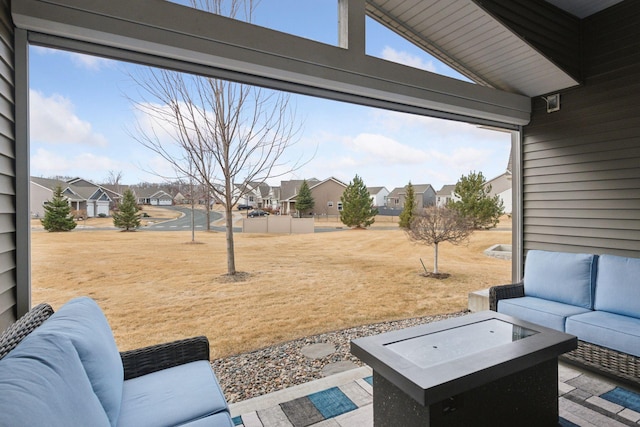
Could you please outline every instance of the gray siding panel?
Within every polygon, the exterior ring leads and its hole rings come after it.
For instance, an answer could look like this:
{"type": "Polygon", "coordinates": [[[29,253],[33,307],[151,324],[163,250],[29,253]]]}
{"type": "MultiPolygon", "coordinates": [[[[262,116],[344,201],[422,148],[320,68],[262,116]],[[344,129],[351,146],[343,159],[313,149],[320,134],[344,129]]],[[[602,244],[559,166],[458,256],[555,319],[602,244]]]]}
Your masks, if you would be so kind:
{"type": "Polygon", "coordinates": [[[547,114],[544,100],[534,99],[531,124],[523,128],[523,250],[540,249],[574,252],[608,253],[640,258],[640,77],[640,2],[627,1],[583,21],[583,39],[584,85],[561,93],[561,111],[547,114]]]}
{"type": "Polygon", "coordinates": [[[16,317],[16,276],[15,271],[16,265],[15,222],[15,159],[14,114],[13,106],[14,102],[14,80],[13,27],[10,15],[9,0],[0,0],[0,142],[0,183],[0,204],[2,208],[0,212],[0,274],[0,330],[4,330],[16,317]]]}

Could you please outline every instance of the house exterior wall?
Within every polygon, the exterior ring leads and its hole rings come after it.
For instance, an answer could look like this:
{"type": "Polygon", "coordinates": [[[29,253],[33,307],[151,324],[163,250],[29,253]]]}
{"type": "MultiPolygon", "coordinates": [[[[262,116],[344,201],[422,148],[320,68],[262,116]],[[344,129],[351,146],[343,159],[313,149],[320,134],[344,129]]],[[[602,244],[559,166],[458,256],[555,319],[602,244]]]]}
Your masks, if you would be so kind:
{"type": "Polygon", "coordinates": [[[582,86],[561,93],[561,110],[547,114],[545,102],[539,98],[533,100],[533,113],[531,123],[523,128],[522,174],[523,186],[523,250],[540,249],[576,252],[606,253],[640,258],[640,120],[640,2],[626,1],[584,20],[584,82],[582,86]]]}
{"type": "Polygon", "coordinates": [[[453,194],[450,194],[446,195],[442,194],[436,196],[436,206],[439,207],[445,207],[449,201],[454,200],[454,198],[453,194]]]}
{"type": "Polygon", "coordinates": [[[512,185],[511,174],[505,173],[493,179],[486,184],[491,185],[491,192],[487,193],[491,196],[498,195],[501,201],[503,202],[504,212],[508,214],[512,213],[512,185]]]}
{"type": "Polygon", "coordinates": [[[2,88],[0,96],[0,196],[2,207],[0,214],[0,331],[4,331],[16,318],[18,301],[17,287],[16,218],[17,213],[16,206],[17,185],[15,165],[16,161],[14,86],[15,82],[14,67],[14,31],[10,11],[10,2],[6,0],[0,0],[0,43],[1,47],[0,76],[2,80],[2,88]]]}
{"type": "Polygon", "coordinates": [[[311,211],[316,215],[324,215],[333,216],[341,214],[338,208],[340,201],[340,199],[345,189],[344,186],[333,180],[328,180],[310,189],[315,202],[314,208],[311,211]],[[332,206],[329,205],[331,201],[332,206]]]}
{"type": "Polygon", "coordinates": [[[52,191],[34,183],[30,183],[30,216],[33,218],[44,218],[44,203],[52,198],[53,193],[52,191]]]}
{"type": "Polygon", "coordinates": [[[385,188],[384,188],[375,194],[371,195],[373,205],[377,207],[385,206],[386,198],[389,195],[389,191],[385,188]]]}
{"type": "MultiPolygon", "coordinates": [[[[430,206],[436,206],[436,192],[432,187],[428,187],[421,195],[416,194],[417,208],[421,209],[430,206]]],[[[404,206],[404,194],[402,199],[402,206],[404,206]]]]}

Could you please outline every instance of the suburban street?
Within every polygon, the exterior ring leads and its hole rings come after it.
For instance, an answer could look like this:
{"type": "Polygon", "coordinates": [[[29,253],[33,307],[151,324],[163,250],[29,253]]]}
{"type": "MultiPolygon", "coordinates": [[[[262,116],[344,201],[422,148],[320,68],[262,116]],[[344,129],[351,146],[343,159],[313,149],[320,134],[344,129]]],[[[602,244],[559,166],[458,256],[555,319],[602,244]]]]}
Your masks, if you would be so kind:
{"type": "MultiPolygon", "coordinates": [[[[172,206],[167,206],[166,209],[178,211],[182,214],[179,218],[160,222],[142,228],[142,230],[159,231],[181,231],[190,230],[192,226],[192,211],[190,207],[172,206]]],[[[194,210],[195,228],[197,230],[206,230],[206,212],[201,209],[194,210]]],[[[210,218],[212,223],[222,218],[222,213],[212,211],[210,214],[210,218]]],[[[214,227],[210,227],[217,230],[221,229],[224,230],[224,227],[214,227]]]]}

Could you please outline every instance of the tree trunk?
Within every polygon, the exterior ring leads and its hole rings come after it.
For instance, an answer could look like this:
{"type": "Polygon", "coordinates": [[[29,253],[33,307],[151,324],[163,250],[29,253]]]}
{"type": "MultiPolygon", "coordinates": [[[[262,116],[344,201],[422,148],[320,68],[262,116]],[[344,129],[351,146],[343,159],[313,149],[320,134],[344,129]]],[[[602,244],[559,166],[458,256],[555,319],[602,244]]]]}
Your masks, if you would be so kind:
{"type": "Polygon", "coordinates": [[[227,257],[228,275],[236,275],[235,260],[234,244],[233,233],[233,218],[232,207],[229,203],[225,206],[226,226],[226,237],[227,257]]]}
{"type": "Polygon", "coordinates": [[[433,273],[436,274],[438,274],[438,243],[434,243],[434,269],[433,273]]]}
{"type": "Polygon", "coordinates": [[[207,193],[206,200],[206,220],[207,224],[206,225],[206,229],[207,231],[211,231],[211,221],[210,217],[211,207],[211,198],[209,190],[207,193]]]}
{"type": "Polygon", "coordinates": [[[191,226],[192,242],[195,242],[195,203],[193,197],[190,199],[192,200],[191,205],[191,226]]]}

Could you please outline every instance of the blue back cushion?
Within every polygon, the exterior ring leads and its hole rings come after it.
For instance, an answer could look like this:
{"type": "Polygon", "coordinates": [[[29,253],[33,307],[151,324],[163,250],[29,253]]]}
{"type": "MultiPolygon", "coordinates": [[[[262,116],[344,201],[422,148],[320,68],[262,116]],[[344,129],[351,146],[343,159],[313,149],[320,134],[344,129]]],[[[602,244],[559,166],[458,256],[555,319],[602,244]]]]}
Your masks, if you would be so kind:
{"type": "Polygon", "coordinates": [[[524,282],[525,295],[559,302],[589,309],[593,309],[593,281],[595,274],[597,256],[589,254],[579,254],[530,250],[526,255],[524,282]]]}
{"type": "Polygon", "coordinates": [[[112,426],[116,425],[119,415],[122,400],[124,373],[121,359],[111,330],[106,318],[95,301],[87,297],[72,299],[56,312],[37,329],[31,334],[48,333],[60,335],[69,339],[76,349],[94,391],[103,406],[112,426]]]}
{"type": "Polygon", "coordinates": [[[0,361],[0,425],[16,427],[27,426],[109,426],[110,422],[88,379],[78,354],[71,342],[66,338],[57,335],[41,334],[27,336],[16,348],[0,361]]]}
{"type": "Polygon", "coordinates": [[[598,263],[598,270],[595,293],[595,309],[613,313],[640,318],[640,259],[636,258],[631,258],[609,255],[600,255],[598,263]]]}

